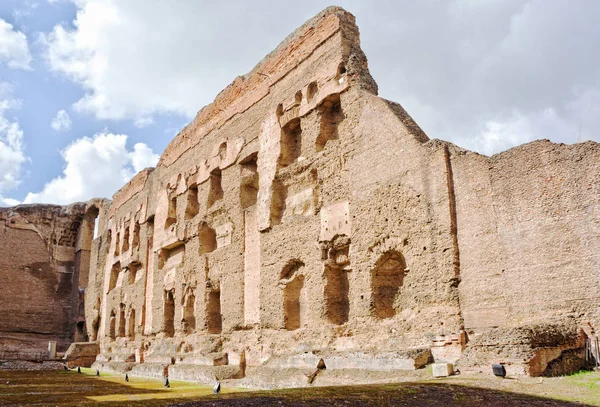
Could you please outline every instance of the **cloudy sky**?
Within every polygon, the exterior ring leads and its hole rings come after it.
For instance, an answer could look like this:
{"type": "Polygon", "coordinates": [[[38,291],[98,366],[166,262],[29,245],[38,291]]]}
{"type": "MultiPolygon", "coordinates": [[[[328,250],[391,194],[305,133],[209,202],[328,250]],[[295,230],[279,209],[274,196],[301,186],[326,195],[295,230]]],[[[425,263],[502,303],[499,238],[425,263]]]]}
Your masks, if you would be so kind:
{"type": "MultiPolygon", "coordinates": [[[[113,0],[0,0],[0,206],[33,202],[66,203],[98,196],[109,197],[142,167],[153,166],[170,140],[197,112],[238,75],[246,73],[294,29],[331,3],[316,0],[290,1],[113,0]]],[[[431,138],[445,139],[481,153],[493,154],[535,139],[547,138],[557,142],[600,141],[600,0],[388,0],[340,0],[336,3],[356,15],[372,75],[378,83],[381,96],[401,103],[431,138]]]]}

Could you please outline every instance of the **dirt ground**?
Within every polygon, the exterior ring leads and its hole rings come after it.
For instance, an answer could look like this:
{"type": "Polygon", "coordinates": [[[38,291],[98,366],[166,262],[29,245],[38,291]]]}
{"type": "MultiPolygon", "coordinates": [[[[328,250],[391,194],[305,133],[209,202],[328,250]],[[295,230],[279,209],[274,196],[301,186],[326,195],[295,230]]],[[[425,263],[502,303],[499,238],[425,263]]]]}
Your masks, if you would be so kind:
{"type": "Polygon", "coordinates": [[[124,377],[103,375],[98,379],[90,369],[84,369],[82,374],[72,371],[14,370],[0,370],[0,406],[92,406],[100,403],[112,406],[279,406],[437,406],[600,406],[600,373],[588,372],[560,378],[535,378],[501,379],[485,375],[463,375],[442,379],[388,384],[339,387],[316,387],[296,389],[251,392],[225,388],[220,395],[214,396],[210,387],[184,382],[171,382],[171,389],[164,389],[162,381],[134,377],[126,384],[124,377]]]}

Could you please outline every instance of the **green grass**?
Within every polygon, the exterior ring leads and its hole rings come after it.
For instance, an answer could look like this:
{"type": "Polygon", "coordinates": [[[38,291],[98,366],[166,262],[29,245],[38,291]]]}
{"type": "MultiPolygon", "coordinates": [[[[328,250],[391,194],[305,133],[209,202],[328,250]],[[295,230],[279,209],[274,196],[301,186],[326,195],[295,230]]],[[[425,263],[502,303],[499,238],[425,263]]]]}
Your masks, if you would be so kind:
{"type": "Polygon", "coordinates": [[[223,386],[222,395],[212,396],[212,387],[188,382],[171,381],[171,389],[165,389],[161,380],[134,377],[130,377],[130,382],[125,382],[124,375],[103,375],[99,378],[95,377],[95,370],[82,368],[82,375],[72,371],[0,371],[0,406],[96,406],[100,404],[112,406],[162,406],[195,402],[209,402],[211,406],[322,406],[450,406],[549,406],[572,407],[577,402],[592,406],[600,406],[600,373],[586,372],[566,377],[541,379],[537,378],[501,379],[486,375],[461,375],[444,379],[424,380],[416,382],[336,387],[312,387],[308,388],[250,392],[223,386]]]}

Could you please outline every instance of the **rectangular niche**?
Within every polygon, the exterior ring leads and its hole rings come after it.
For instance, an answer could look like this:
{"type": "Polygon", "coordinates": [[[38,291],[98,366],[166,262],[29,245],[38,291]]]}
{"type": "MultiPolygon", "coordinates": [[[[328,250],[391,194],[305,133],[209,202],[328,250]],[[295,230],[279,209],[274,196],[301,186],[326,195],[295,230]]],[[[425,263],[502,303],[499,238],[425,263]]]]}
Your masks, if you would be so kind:
{"type": "Polygon", "coordinates": [[[187,203],[185,213],[185,219],[187,220],[191,219],[196,216],[199,212],[198,189],[198,187],[195,183],[188,188],[187,195],[187,203]]]}
{"type": "Polygon", "coordinates": [[[243,209],[256,205],[259,187],[259,178],[257,162],[258,156],[257,152],[252,154],[241,162],[240,163],[240,203],[243,209]]]}
{"type": "Polygon", "coordinates": [[[207,329],[209,333],[214,334],[220,334],[222,330],[222,323],[221,304],[220,300],[221,296],[220,290],[212,290],[207,293],[206,313],[206,317],[207,329]]]}
{"type": "Polygon", "coordinates": [[[108,289],[108,292],[111,292],[117,285],[118,280],[121,269],[121,265],[120,262],[116,262],[112,267],[111,270],[108,289]]]}
{"type": "Polygon", "coordinates": [[[185,251],[185,246],[183,242],[178,241],[172,244],[161,249],[159,255],[159,269],[171,269],[176,267],[182,263],[184,259],[185,251]]]}
{"type": "Polygon", "coordinates": [[[293,163],[301,156],[302,146],[302,131],[300,118],[296,118],[288,122],[281,130],[281,150],[279,160],[279,167],[285,167],[293,163]]]}
{"type": "Polygon", "coordinates": [[[128,268],[128,282],[130,285],[133,284],[140,279],[142,275],[141,270],[142,266],[140,262],[133,262],[128,265],[127,270],[128,268]]]}
{"type": "Polygon", "coordinates": [[[176,196],[171,198],[168,201],[168,207],[167,216],[165,222],[165,229],[169,228],[171,226],[176,223],[177,219],[177,198],[176,196]]]}

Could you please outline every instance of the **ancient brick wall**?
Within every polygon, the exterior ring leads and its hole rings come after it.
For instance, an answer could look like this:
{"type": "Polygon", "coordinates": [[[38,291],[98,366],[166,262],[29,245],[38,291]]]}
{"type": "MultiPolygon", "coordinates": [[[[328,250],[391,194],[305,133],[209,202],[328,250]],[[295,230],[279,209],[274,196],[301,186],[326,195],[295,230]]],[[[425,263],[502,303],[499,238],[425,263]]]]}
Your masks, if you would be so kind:
{"type": "Polygon", "coordinates": [[[600,290],[597,270],[600,265],[600,231],[598,224],[600,205],[600,151],[597,143],[590,142],[564,146],[541,140],[517,147],[489,158],[463,151],[453,153],[461,260],[461,302],[466,327],[476,329],[498,326],[515,326],[534,323],[575,320],[582,324],[589,322],[594,326],[599,327],[598,301],[600,290]]]}
{"type": "MultiPolygon", "coordinates": [[[[525,327],[543,321],[560,336],[562,321],[600,328],[597,303],[600,287],[598,280],[599,149],[597,142],[566,146],[539,141],[488,158],[439,140],[430,140],[400,105],[380,98],[361,49],[354,17],[339,8],[328,8],[294,32],[248,74],[237,78],[169,144],[156,168],[143,170],[108,201],[89,201],[78,222],[59,236],[41,221],[41,235],[57,236],[46,253],[40,240],[32,248],[30,258],[42,262],[70,261],[79,274],[76,280],[84,295],[75,313],[69,310],[68,324],[85,322],[83,336],[100,343],[97,367],[161,376],[166,365],[173,378],[239,378],[252,372],[314,367],[321,358],[334,369],[392,370],[418,367],[430,360],[456,362],[470,337],[499,326],[508,328],[500,332],[538,332],[525,327]],[[98,235],[93,239],[92,224],[96,216],[98,235]]],[[[14,257],[5,267],[18,267],[30,257],[14,257]]],[[[25,231],[14,229],[10,239],[27,239],[25,231]]],[[[561,357],[561,343],[545,354],[561,357]]],[[[550,359],[535,368],[542,373],[550,359]]]]}
{"type": "Polygon", "coordinates": [[[57,349],[64,352],[73,338],[79,295],[78,282],[79,272],[76,262],[76,241],[85,204],[80,204],[66,207],[43,205],[20,206],[15,208],[0,209],[0,247],[2,251],[0,258],[0,316],[0,349],[4,351],[18,350],[24,353],[44,352],[51,340],[57,341],[57,349]]]}

